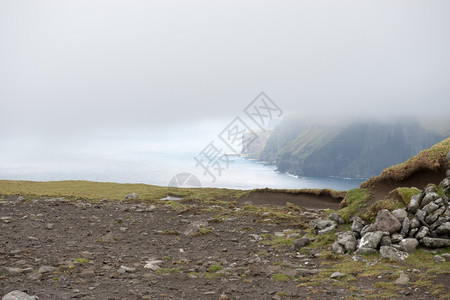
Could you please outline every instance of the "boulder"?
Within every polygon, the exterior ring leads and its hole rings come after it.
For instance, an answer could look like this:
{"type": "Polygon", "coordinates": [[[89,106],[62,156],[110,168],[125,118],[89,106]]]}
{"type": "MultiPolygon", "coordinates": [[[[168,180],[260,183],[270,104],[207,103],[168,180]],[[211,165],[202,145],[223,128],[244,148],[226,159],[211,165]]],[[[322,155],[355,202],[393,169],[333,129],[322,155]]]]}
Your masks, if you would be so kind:
{"type": "Polygon", "coordinates": [[[422,200],[421,202],[421,206],[422,208],[435,200],[439,198],[438,194],[434,192],[428,192],[430,193],[426,193],[426,194],[422,200]]]}
{"type": "Polygon", "coordinates": [[[450,163],[450,151],[449,151],[446,156],[447,161],[449,161],[450,163]]]}
{"type": "Polygon", "coordinates": [[[400,234],[403,236],[407,236],[409,232],[410,226],[410,222],[408,218],[406,217],[405,217],[402,223],[402,226],[400,234]]]}
{"type": "Polygon", "coordinates": [[[433,202],[428,203],[430,204],[425,205],[422,209],[426,214],[429,214],[433,212],[439,208],[440,207],[433,202]]]}
{"type": "Polygon", "coordinates": [[[437,238],[425,237],[421,240],[421,244],[427,247],[432,248],[438,248],[449,247],[450,245],[450,239],[437,238]]]}
{"type": "Polygon", "coordinates": [[[414,238],[407,238],[400,241],[399,245],[399,249],[406,252],[411,253],[416,249],[419,244],[418,240],[414,238]]]}
{"type": "Polygon", "coordinates": [[[327,227],[323,229],[318,231],[319,236],[320,235],[324,235],[332,232],[337,228],[337,224],[333,222],[333,224],[332,225],[327,227]]]}
{"type": "Polygon", "coordinates": [[[410,222],[410,229],[418,228],[420,227],[420,223],[419,220],[415,217],[411,219],[410,222]]]}
{"type": "Polygon", "coordinates": [[[420,206],[420,204],[423,196],[421,193],[412,196],[408,205],[408,211],[412,212],[410,213],[415,213],[420,206]]]}
{"type": "Polygon", "coordinates": [[[360,247],[362,248],[359,248],[354,252],[358,254],[364,254],[362,255],[369,254],[373,254],[377,253],[377,250],[376,249],[368,248],[360,247]]]}
{"type": "Polygon", "coordinates": [[[391,246],[392,242],[391,238],[388,236],[383,236],[381,239],[379,246],[381,247],[382,246],[391,246]]]}
{"type": "Polygon", "coordinates": [[[441,181],[440,185],[445,188],[449,187],[450,185],[450,178],[445,178],[445,179],[441,181]]]}
{"type": "Polygon", "coordinates": [[[344,247],[345,251],[348,252],[353,252],[356,250],[357,246],[358,243],[355,235],[357,235],[358,234],[352,231],[348,231],[343,234],[340,235],[337,242],[344,247]]]}
{"type": "Polygon", "coordinates": [[[207,226],[209,222],[200,220],[201,221],[195,221],[193,222],[188,225],[183,233],[186,236],[192,236],[196,234],[201,228],[207,226]]]}
{"type": "Polygon", "coordinates": [[[393,211],[392,210],[392,215],[394,215],[399,221],[401,223],[403,222],[406,217],[407,219],[407,213],[405,209],[397,209],[393,211]]]}
{"type": "Polygon", "coordinates": [[[381,239],[383,236],[383,232],[381,231],[377,231],[375,232],[369,232],[364,235],[361,239],[359,243],[358,248],[367,248],[376,249],[381,240],[381,239]]]}
{"type": "Polygon", "coordinates": [[[400,234],[398,233],[394,233],[391,235],[391,239],[392,243],[398,243],[402,240],[403,240],[404,237],[400,234]]]}
{"type": "Polygon", "coordinates": [[[356,216],[354,218],[353,216],[353,221],[352,225],[351,230],[358,233],[358,234],[362,234],[361,233],[362,228],[363,230],[364,224],[360,217],[356,216]]]}
{"type": "Polygon", "coordinates": [[[330,277],[333,279],[345,277],[343,276],[347,275],[341,272],[334,272],[330,277]]]}
{"type": "Polygon", "coordinates": [[[2,299],[3,300],[30,300],[39,299],[38,297],[34,296],[30,296],[27,294],[18,290],[15,290],[5,295],[2,299]]]}
{"type": "Polygon", "coordinates": [[[334,254],[338,255],[343,254],[345,253],[345,249],[344,246],[342,246],[339,242],[335,241],[332,245],[332,249],[334,253],[334,254]]]}
{"type": "Polygon", "coordinates": [[[441,236],[448,235],[450,235],[450,222],[445,222],[436,229],[436,233],[441,236]]]}
{"type": "Polygon", "coordinates": [[[436,255],[433,257],[435,262],[438,263],[444,263],[446,261],[443,257],[439,255],[436,255]]]}
{"type": "Polygon", "coordinates": [[[299,251],[302,248],[306,246],[311,242],[309,238],[305,237],[298,239],[294,241],[294,249],[295,251],[299,251]]]}
{"type": "Polygon", "coordinates": [[[127,194],[124,199],[127,200],[136,200],[140,197],[139,196],[137,193],[133,193],[131,194],[127,194]]]}
{"type": "Polygon", "coordinates": [[[333,212],[329,217],[329,219],[337,223],[338,224],[344,224],[345,222],[345,221],[342,217],[337,214],[338,213],[333,212]]]}
{"type": "Polygon", "coordinates": [[[430,231],[428,227],[422,226],[416,235],[416,239],[421,239],[427,236],[428,234],[429,236],[430,231]]]}
{"type": "Polygon", "coordinates": [[[449,177],[450,177],[450,170],[449,168],[446,172],[446,176],[449,177]]]}
{"type": "Polygon", "coordinates": [[[403,272],[401,272],[399,277],[395,282],[396,285],[406,285],[410,280],[409,276],[403,272]]]}
{"type": "Polygon", "coordinates": [[[410,237],[414,237],[419,230],[419,228],[414,228],[412,229],[411,229],[408,236],[410,237]]]}
{"type": "Polygon", "coordinates": [[[409,256],[408,253],[401,251],[389,246],[384,246],[380,248],[380,254],[381,258],[385,259],[389,259],[401,262],[405,261],[408,257],[409,256]]]}
{"type": "Polygon", "coordinates": [[[379,211],[377,215],[376,220],[374,224],[377,231],[388,232],[391,234],[400,230],[402,226],[398,219],[390,213],[388,209],[384,209],[380,211],[379,211]]]}
{"type": "Polygon", "coordinates": [[[425,218],[425,222],[428,224],[432,224],[433,223],[438,219],[441,214],[443,214],[446,209],[446,207],[442,206],[436,210],[431,214],[430,214],[425,218]]]}

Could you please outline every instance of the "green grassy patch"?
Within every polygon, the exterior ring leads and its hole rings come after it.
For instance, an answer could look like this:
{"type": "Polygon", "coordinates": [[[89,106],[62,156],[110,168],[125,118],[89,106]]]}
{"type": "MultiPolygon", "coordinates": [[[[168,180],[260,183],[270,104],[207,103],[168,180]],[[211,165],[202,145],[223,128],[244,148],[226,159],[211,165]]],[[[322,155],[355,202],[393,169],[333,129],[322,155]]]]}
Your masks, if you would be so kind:
{"type": "Polygon", "coordinates": [[[346,196],[343,201],[347,206],[339,210],[339,215],[347,222],[349,222],[350,218],[367,205],[367,201],[369,200],[370,196],[368,189],[353,189],[348,191],[346,196]]]}

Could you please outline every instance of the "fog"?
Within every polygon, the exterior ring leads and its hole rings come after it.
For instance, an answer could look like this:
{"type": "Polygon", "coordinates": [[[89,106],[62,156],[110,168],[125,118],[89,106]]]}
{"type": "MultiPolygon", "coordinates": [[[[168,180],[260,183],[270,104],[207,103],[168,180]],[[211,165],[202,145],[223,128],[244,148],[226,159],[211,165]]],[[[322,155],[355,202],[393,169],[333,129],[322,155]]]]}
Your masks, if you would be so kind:
{"type": "Polygon", "coordinates": [[[3,133],[18,135],[26,133],[61,135],[128,128],[161,128],[212,119],[228,120],[238,114],[263,90],[287,113],[346,115],[375,114],[417,114],[428,110],[423,107],[435,106],[448,111],[450,64],[450,3],[446,1],[169,1],[4,1],[0,2],[0,125],[3,133]]]}
{"type": "Polygon", "coordinates": [[[153,148],[170,143],[176,147],[198,146],[199,151],[236,117],[243,115],[244,108],[263,90],[281,109],[284,116],[292,114],[325,118],[339,118],[375,116],[449,114],[450,66],[450,1],[287,1],[120,1],[116,0],[92,1],[34,1],[0,0],[0,133],[2,162],[52,159],[63,152],[67,160],[70,155],[98,151],[107,154],[107,150],[124,145],[129,149],[139,147],[135,142],[152,142],[153,148]]]}

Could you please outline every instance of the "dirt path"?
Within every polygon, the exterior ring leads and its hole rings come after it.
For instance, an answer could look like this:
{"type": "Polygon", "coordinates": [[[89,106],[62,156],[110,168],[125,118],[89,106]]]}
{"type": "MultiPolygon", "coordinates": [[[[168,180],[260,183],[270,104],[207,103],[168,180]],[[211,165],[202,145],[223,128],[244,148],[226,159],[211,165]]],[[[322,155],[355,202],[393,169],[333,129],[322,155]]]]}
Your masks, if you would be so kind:
{"type": "Polygon", "coordinates": [[[299,194],[294,194],[278,192],[253,192],[249,195],[238,200],[241,202],[249,202],[256,205],[260,205],[264,204],[282,206],[286,205],[287,202],[310,209],[332,209],[336,210],[339,208],[339,204],[342,200],[342,198],[338,198],[336,199],[328,195],[299,194]]]}

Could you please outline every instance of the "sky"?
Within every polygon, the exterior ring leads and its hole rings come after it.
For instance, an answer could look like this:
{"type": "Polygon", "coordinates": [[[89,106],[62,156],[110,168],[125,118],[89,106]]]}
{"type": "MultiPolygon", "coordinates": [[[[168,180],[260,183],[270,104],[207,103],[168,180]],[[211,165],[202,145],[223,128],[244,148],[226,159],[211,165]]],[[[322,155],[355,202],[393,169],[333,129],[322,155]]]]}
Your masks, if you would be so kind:
{"type": "Polygon", "coordinates": [[[68,137],[93,138],[113,132],[187,130],[193,125],[214,132],[233,120],[263,90],[287,114],[319,115],[339,118],[354,115],[418,114],[449,113],[450,79],[450,1],[442,1],[261,1],[221,1],[203,0],[178,1],[58,0],[52,1],[0,0],[0,138],[23,138],[30,142],[60,142],[68,137]]]}

